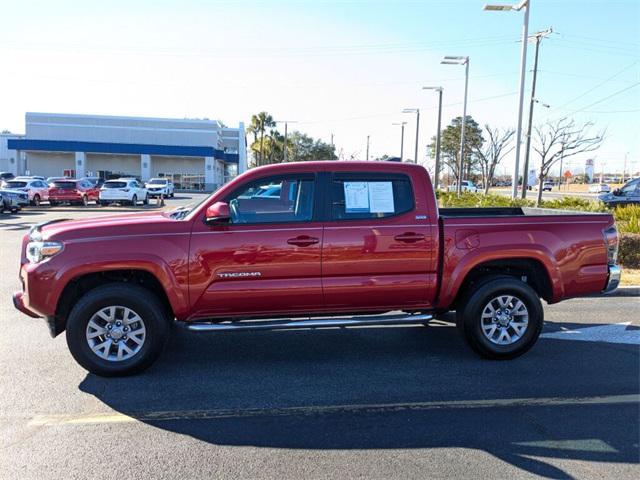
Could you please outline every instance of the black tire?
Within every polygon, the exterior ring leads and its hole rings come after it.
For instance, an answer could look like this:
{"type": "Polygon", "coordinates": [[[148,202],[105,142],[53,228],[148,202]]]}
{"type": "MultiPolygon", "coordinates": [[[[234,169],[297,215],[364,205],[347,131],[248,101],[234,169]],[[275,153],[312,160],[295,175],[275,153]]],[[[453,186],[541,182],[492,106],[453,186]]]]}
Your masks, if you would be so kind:
{"type": "Polygon", "coordinates": [[[137,195],[134,194],[132,198],[131,203],[132,206],[136,206],[137,204],[137,195]]]}
{"type": "Polygon", "coordinates": [[[170,195],[170,198],[174,198],[175,194],[173,191],[170,195]]]}
{"type": "Polygon", "coordinates": [[[39,194],[35,194],[32,201],[32,205],[36,206],[40,206],[41,200],[40,196],[39,194]]]}
{"type": "Polygon", "coordinates": [[[85,194],[82,198],[81,203],[84,207],[88,206],[89,201],[87,196],[85,194]]]}
{"type": "Polygon", "coordinates": [[[145,197],[143,201],[143,205],[148,205],[149,203],[149,199],[148,195],[146,196],[145,197]]]}
{"type": "Polygon", "coordinates": [[[141,372],[147,368],[155,361],[162,351],[168,337],[170,326],[165,309],[157,297],[148,290],[136,285],[119,283],[112,283],[90,290],[74,305],[68,317],[66,329],[66,336],[69,349],[75,360],[84,368],[94,374],[107,377],[116,376],[125,376],[141,372]],[[92,316],[102,308],[114,305],[126,307],[136,312],[143,319],[146,332],[146,336],[142,347],[135,355],[128,359],[120,361],[111,361],[101,358],[91,350],[86,337],[87,326],[92,316]]]}
{"type": "Polygon", "coordinates": [[[544,319],[544,311],[538,295],[529,285],[513,277],[503,276],[493,276],[479,282],[474,285],[469,293],[461,301],[456,313],[456,323],[466,341],[472,349],[485,358],[503,360],[515,358],[527,352],[536,342],[542,330],[544,319]],[[502,295],[509,295],[517,298],[524,304],[528,312],[528,325],[521,337],[513,343],[506,345],[501,345],[494,343],[483,333],[481,320],[484,309],[491,300],[502,295]]]}

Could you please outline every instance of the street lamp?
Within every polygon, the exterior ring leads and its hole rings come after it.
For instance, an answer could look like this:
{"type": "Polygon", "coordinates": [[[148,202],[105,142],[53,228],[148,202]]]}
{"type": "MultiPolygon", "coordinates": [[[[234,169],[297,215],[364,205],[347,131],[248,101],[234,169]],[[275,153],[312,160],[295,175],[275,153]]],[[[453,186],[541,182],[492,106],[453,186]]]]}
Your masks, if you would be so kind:
{"type": "Polygon", "coordinates": [[[437,190],[438,189],[440,166],[440,153],[441,125],[442,103],[442,97],[443,87],[436,87],[428,86],[423,88],[423,90],[436,90],[439,94],[439,98],[438,119],[437,124],[436,147],[436,154],[434,182],[434,189],[437,190]]]}
{"type": "Polygon", "coordinates": [[[461,128],[461,137],[460,156],[458,164],[459,171],[458,180],[456,188],[457,194],[459,196],[462,190],[461,189],[463,177],[463,164],[465,141],[465,127],[466,121],[467,99],[468,86],[469,64],[469,56],[445,56],[441,62],[441,64],[461,65],[465,65],[465,86],[464,95],[463,112],[461,128]]]}
{"type": "Polygon", "coordinates": [[[416,131],[415,146],[415,150],[414,163],[418,163],[419,138],[419,131],[420,113],[419,108],[405,108],[401,113],[416,113],[416,131]]]}
{"type": "Polygon", "coordinates": [[[366,152],[366,161],[369,161],[369,153],[370,139],[370,135],[367,135],[366,152]]]}
{"type": "Polygon", "coordinates": [[[285,127],[284,134],[283,158],[283,162],[287,162],[288,160],[287,143],[288,127],[288,123],[299,123],[296,121],[277,121],[273,123],[279,124],[277,123],[284,123],[285,127]]]}
{"type": "Polygon", "coordinates": [[[397,122],[391,124],[397,126],[401,126],[401,141],[400,156],[400,160],[402,163],[403,159],[404,137],[404,129],[407,122],[397,122]]]}
{"type": "MultiPolygon", "coordinates": [[[[518,118],[516,136],[515,163],[512,184],[512,198],[516,199],[519,176],[519,166],[521,145],[522,129],[522,122],[524,102],[525,79],[526,73],[526,62],[528,31],[528,27],[530,8],[530,0],[523,0],[519,3],[514,5],[504,5],[488,4],[484,6],[484,11],[519,11],[524,9],[524,19],[522,33],[521,62],[520,75],[519,103],[518,118]]],[[[522,188],[527,188],[524,184],[522,188]]]]}

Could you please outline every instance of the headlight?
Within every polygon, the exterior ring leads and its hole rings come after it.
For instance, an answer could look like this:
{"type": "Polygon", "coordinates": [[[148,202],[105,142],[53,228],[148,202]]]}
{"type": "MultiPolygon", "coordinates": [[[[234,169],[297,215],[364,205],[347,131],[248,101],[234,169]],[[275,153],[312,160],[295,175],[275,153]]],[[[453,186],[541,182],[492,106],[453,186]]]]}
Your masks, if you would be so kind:
{"type": "Polygon", "coordinates": [[[38,263],[46,259],[54,256],[63,250],[63,245],[61,242],[51,241],[31,241],[27,244],[26,251],[26,256],[30,263],[38,263]]]}

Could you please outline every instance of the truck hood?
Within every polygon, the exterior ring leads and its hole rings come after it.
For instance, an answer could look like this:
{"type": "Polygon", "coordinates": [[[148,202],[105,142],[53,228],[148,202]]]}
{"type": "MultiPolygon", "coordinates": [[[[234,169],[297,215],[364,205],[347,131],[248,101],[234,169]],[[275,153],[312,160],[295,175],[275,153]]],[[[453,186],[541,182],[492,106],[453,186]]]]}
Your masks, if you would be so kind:
{"type": "Polygon", "coordinates": [[[129,236],[137,236],[147,234],[169,233],[188,229],[187,222],[173,219],[161,212],[146,212],[142,213],[120,214],[73,220],[61,219],[35,227],[41,231],[43,238],[47,239],[66,240],[96,237],[129,236]]]}

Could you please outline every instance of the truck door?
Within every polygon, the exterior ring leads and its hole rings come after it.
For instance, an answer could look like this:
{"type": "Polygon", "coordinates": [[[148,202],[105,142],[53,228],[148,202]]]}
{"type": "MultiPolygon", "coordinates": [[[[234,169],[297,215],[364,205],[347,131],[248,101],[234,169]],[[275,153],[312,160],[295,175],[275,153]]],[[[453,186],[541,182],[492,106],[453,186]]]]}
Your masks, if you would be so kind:
{"type": "Polygon", "coordinates": [[[437,282],[432,225],[436,220],[427,217],[427,204],[422,185],[413,185],[409,176],[399,173],[368,173],[347,172],[334,174],[329,180],[330,206],[325,228],[322,253],[323,287],[326,308],[338,311],[353,309],[372,309],[429,308],[435,296],[437,282]]]}
{"type": "Polygon", "coordinates": [[[320,258],[322,239],[322,223],[317,220],[318,216],[315,199],[316,185],[315,175],[304,173],[266,177],[244,184],[224,199],[230,206],[231,223],[220,225],[198,225],[194,227],[190,251],[190,297],[198,316],[213,316],[266,315],[279,313],[304,312],[321,309],[323,302],[322,295],[320,258]]]}

